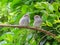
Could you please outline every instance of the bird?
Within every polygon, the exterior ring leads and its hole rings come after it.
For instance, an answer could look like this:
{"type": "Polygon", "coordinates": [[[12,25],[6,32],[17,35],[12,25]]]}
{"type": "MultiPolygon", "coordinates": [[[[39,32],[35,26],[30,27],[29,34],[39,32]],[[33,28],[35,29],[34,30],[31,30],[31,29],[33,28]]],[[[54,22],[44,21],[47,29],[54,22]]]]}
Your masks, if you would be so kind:
{"type": "Polygon", "coordinates": [[[23,16],[19,21],[19,25],[22,26],[29,26],[30,21],[30,17],[29,14],[27,14],[23,15],[23,16]]]}
{"type": "Polygon", "coordinates": [[[42,22],[42,20],[40,16],[39,15],[35,15],[34,17],[34,21],[33,26],[37,28],[39,28],[41,26],[42,22]]]}

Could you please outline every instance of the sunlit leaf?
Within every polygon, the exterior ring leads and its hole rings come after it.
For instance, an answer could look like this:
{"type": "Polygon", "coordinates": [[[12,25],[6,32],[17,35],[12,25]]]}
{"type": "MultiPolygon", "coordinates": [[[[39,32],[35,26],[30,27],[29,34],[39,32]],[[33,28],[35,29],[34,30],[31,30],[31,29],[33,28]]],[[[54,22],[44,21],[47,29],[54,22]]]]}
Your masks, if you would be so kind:
{"type": "Polygon", "coordinates": [[[11,42],[13,41],[13,35],[12,34],[14,33],[8,32],[3,35],[2,36],[3,39],[8,41],[11,42]]]}
{"type": "Polygon", "coordinates": [[[6,41],[2,41],[1,40],[0,45],[6,45],[8,43],[6,41]]]}
{"type": "Polygon", "coordinates": [[[49,41],[48,43],[47,41],[45,45],[50,45],[49,41]]]}
{"type": "Polygon", "coordinates": [[[32,34],[29,34],[26,39],[27,41],[31,39],[32,38],[32,34]]]}
{"type": "Polygon", "coordinates": [[[51,22],[46,21],[46,25],[52,27],[53,26],[51,22]]]}
{"type": "Polygon", "coordinates": [[[54,7],[53,6],[49,4],[49,9],[48,7],[49,11],[53,12],[54,11],[54,7]]]}

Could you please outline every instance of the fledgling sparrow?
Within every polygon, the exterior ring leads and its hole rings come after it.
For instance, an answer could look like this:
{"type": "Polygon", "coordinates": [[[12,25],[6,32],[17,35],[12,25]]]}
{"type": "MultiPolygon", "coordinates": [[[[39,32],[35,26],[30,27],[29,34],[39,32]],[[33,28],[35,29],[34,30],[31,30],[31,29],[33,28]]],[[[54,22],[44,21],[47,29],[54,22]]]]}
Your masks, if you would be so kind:
{"type": "Polygon", "coordinates": [[[34,21],[33,26],[37,28],[39,28],[41,26],[42,22],[42,20],[40,16],[39,15],[35,15],[34,17],[34,21]]]}
{"type": "Polygon", "coordinates": [[[19,24],[21,26],[29,26],[30,20],[30,16],[27,14],[26,14],[20,19],[19,24]]]}

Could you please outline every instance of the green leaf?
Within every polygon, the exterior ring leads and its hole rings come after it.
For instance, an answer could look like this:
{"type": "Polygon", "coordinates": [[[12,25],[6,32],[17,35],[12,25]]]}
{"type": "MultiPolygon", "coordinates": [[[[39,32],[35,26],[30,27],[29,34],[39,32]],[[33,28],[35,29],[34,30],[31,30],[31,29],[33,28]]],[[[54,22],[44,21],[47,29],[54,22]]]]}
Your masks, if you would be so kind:
{"type": "Polygon", "coordinates": [[[35,5],[36,8],[39,9],[44,9],[44,8],[41,3],[37,2],[35,5]]]}
{"type": "Polygon", "coordinates": [[[55,37],[58,42],[60,42],[60,35],[59,35],[55,37]]]}
{"type": "Polygon", "coordinates": [[[47,15],[43,15],[42,18],[43,21],[46,21],[48,16],[47,15]]]}
{"type": "Polygon", "coordinates": [[[8,3],[8,0],[2,0],[2,5],[4,5],[8,3]]]}
{"type": "Polygon", "coordinates": [[[29,8],[28,10],[29,7],[27,5],[23,5],[21,9],[21,10],[23,14],[27,12],[28,12],[29,8]]]}
{"type": "Polygon", "coordinates": [[[56,2],[55,2],[51,5],[53,5],[55,11],[58,11],[58,7],[60,4],[56,2]]]}
{"type": "Polygon", "coordinates": [[[32,37],[32,33],[28,35],[26,39],[28,42],[32,37]]]}
{"type": "Polygon", "coordinates": [[[19,4],[21,0],[13,0],[11,4],[11,7],[14,8],[17,6],[18,6],[20,5],[19,4]],[[18,5],[17,5],[17,4],[18,4],[18,5]]]}
{"type": "Polygon", "coordinates": [[[2,36],[3,39],[9,41],[7,42],[12,42],[13,40],[13,35],[12,34],[14,33],[8,32],[3,35],[2,36]]]}
{"type": "Polygon", "coordinates": [[[58,45],[58,44],[55,40],[52,45],[58,45]]]}
{"type": "Polygon", "coordinates": [[[54,7],[50,4],[49,4],[48,8],[50,12],[53,12],[54,11],[54,7]]]}
{"type": "Polygon", "coordinates": [[[36,41],[34,39],[34,38],[30,40],[30,44],[33,45],[37,45],[36,41]]]}
{"type": "Polygon", "coordinates": [[[49,41],[48,43],[47,41],[45,45],[50,45],[49,41]]]}
{"type": "Polygon", "coordinates": [[[8,43],[6,41],[2,41],[1,40],[0,45],[6,45],[8,43]]]}
{"type": "Polygon", "coordinates": [[[51,23],[47,21],[46,20],[46,25],[50,27],[54,26],[51,24],[53,23],[51,23]]]}
{"type": "Polygon", "coordinates": [[[52,14],[52,16],[50,13],[47,19],[47,21],[53,24],[56,17],[52,14]]]}

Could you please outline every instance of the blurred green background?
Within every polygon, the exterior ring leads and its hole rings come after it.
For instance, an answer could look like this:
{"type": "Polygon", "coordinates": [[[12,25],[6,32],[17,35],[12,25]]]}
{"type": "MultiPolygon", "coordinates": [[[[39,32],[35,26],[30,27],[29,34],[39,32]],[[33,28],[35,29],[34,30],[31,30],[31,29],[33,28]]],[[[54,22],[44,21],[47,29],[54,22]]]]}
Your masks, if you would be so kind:
{"type": "MultiPolygon", "coordinates": [[[[49,31],[53,31],[51,32],[57,35],[56,38],[56,39],[51,38],[53,37],[47,36],[46,37],[45,39],[48,41],[45,41],[44,45],[60,45],[60,43],[56,40],[57,38],[60,42],[59,38],[60,40],[60,0],[0,0],[0,24],[7,24],[14,25],[18,25],[19,23],[20,18],[25,14],[29,12],[29,14],[31,18],[29,19],[31,19],[30,22],[30,26],[32,26],[34,20],[33,16],[34,18],[34,15],[40,15],[41,16],[43,21],[42,25],[42,29],[48,30],[49,31]]],[[[47,35],[45,34],[41,32],[35,33],[37,32],[29,29],[27,29],[21,28],[23,29],[8,27],[0,27],[0,45],[40,45],[38,44],[42,41],[43,44],[44,40],[41,40],[44,35],[47,35]]]]}

